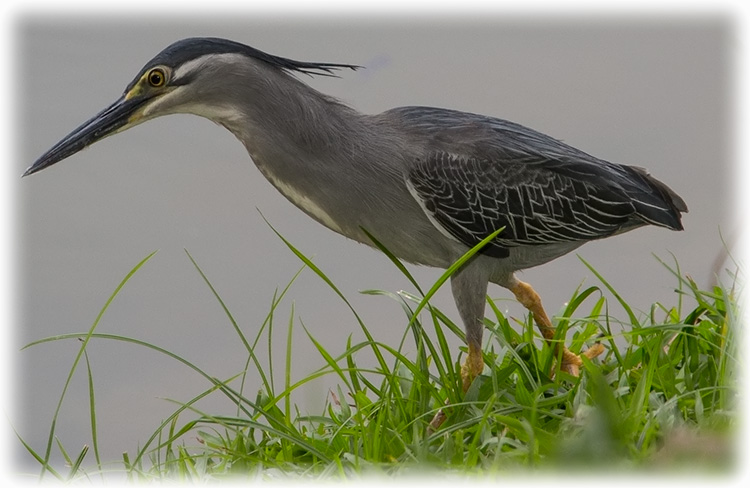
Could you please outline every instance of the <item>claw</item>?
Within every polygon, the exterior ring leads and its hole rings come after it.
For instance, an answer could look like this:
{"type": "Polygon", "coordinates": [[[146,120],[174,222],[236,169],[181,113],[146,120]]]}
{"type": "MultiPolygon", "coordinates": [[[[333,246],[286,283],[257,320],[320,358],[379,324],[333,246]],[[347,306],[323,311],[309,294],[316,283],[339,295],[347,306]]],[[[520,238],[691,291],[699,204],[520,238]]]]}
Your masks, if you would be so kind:
{"type": "MultiPolygon", "coordinates": [[[[447,416],[444,412],[442,407],[435,415],[428,425],[427,430],[427,435],[430,435],[439,429],[442,424],[447,420],[447,416]]],[[[447,405],[450,403],[446,400],[445,404],[447,405]]]]}

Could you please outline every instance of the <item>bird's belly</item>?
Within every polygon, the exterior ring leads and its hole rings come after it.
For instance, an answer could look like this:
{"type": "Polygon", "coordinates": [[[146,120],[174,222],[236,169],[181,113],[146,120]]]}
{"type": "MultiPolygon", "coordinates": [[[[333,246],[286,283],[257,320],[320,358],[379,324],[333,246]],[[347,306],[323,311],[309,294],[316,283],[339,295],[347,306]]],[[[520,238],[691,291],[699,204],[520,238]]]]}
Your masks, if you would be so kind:
{"type": "Polygon", "coordinates": [[[517,270],[526,269],[544,264],[572,251],[584,244],[586,241],[575,241],[573,242],[568,242],[551,245],[531,246],[522,246],[510,248],[510,256],[507,258],[510,269],[517,270]]]}
{"type": "MultiPolygon", "coordinates": [[[[448,239],[432,224],[428,221],[424,213],[417,213],[417,218],[404,220],[413,224],[407,229],[400,229],[395,221],[384,228],[379,225],[368,225],[367,212],[357,213],[359,217],[357,222],[338,221],[326,210],[325,199],[321,201],[315,195],[284,181],[262,165],[257,166],[274,187],[292,203],[312,218],[328,228],[346,237],[371,246],[374,245],[362,230],[363,226],[371,233],[396,256],[410,263],[446,268],[462,255],[468,248],[452,239],[448,239]]],[[[510,248],[509,258],[495,259],[492,265],[503,275],[507,272],[535,267],[555,259],[581,246],[584,241],[540,246],[522,246],[510,248]]]]}
{"type": "Polygon", "coordinates": [[[295,176],[300,185],[290,183],[290,179],[264,163],[264,159],[251,153],[257,167],[268,181],[291,202],[313,219],[337,233],[361,243],[375,247],[367,233],[371,234],[393,254],[406,262],[446,268],[464,253],[461,245],[443,236],[429,220],[405,187],[399,192],[396,187],[402,181],[387,181],[380,186],[391,190],[387,195],[372,194],[362,190],[354,192],[355,184],[344,187],[325,187],[320,179],[295,176]],[[319,183],[307,185],[313,181],[319,183]]]}

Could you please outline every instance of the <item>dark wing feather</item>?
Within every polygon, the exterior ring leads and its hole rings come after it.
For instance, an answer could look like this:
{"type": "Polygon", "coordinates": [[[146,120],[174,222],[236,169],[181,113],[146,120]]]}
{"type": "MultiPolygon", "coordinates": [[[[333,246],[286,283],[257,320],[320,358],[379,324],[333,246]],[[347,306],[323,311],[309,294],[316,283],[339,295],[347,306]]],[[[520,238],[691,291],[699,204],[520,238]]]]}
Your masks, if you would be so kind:
{"type": "Polygon", "coordinates": [[[422,138],[432,151],[413,163],[406,177],[408,185],[430,218],[442,231],[471,247],[500,227],[506,228],[483,252],[498,257],[506,257],[513,246],[531,246],[590,240],[605,237],[646,224],[652,224],[676,230],[682,230],[681,213],[687,211],[687,205],[675,192],[640,168],[611,163],[597,158],[542,133],[506,120],[458,111],[426,107],[399,107],[386,114],[414,137],[422,138]]]}
{"type": "Polygon", "coordinates": [[[636,207],[631,197],[616,185],[594,184],[591,177],[577,178],[548,166],[549,161],[491,161],[439,152],[417,161],[406,176],[413,192],[433,220],[452,236],[469,247],[475,245],[500,227],[506,229],[482,251],[494,257],[508,257],[510,248],[517,246],[531,246],[597,239],[611,235],[623,229],[645,224],[636,218],[636,207]]]}

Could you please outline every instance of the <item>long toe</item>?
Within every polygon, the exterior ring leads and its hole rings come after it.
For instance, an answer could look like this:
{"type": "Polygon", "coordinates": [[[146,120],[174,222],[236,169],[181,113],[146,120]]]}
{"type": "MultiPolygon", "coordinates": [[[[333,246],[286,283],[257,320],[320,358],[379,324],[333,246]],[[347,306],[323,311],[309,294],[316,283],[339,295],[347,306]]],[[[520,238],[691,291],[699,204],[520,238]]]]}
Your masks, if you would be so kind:
{"type": "Polygon", "coordinates": [[[592,359],[604,353],[605,348],[602,344],[597,342],[591,346],[588,350],[583,353],[583,356],[587,357],[588,359],[592,359]]]}
{"type": "Polygon", "coordinates": [[[560,365],[560,369],[576,377],[578,377],[580,373],[580,368],[583,363],[579,356],[573,353],[566,348],[564,348],[560,365]]]}
{"type": "Polygon", "coordinates": [[[582,356],[588,359],[592,359],[602,354],[605,350],[604,346],[600,343],[596,343],[589,348],[589,349],[579,356],[573,353],[566,348],[563,351],[560,369],[576,377],[578,377],[580,373],[580,367],[582,366],[583,362],[581,358],[582,356]]]}

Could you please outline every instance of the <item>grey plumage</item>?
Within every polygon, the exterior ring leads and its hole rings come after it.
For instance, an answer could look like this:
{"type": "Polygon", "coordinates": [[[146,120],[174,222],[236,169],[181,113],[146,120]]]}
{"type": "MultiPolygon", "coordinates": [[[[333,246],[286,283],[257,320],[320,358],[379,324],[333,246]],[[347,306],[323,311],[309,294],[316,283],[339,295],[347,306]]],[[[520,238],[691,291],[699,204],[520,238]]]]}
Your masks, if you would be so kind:
{"type": "Polygon", "coordinates": [[[459,241],[469,246],[475,245],[501,227],[506,229],[483,250],[487,255],[500,258],[509,258],[509,247],[532,246],[599,239],[643,225],[654,224],[681,231],[680,212],[688,210],[680,197],[642,170],[614,164],[596,159],[560,142],[521,126],[506,121],[464,114],[455,114],[455,119],[469,117],[491,127],[496,137],[487,141],[487,148],[473,152],[482,156],[469,156],[438,152],[417,160],[408,172],[407,181],[433,220],[459,241]],[[537,144],[529,144],[530,135],[537,144]]]}
{"type": "MultiPolygon", "coordinates": [[[[356,69],[356,65],[300,62],[274,56],[235,42],[212,38],[196,38],[175,42],[145,65],[117,102],[58,143],[27,170],[25,176],[52,165],[100,139],[160,115],[188,113],[204,116],[229,129],[244,145],[262,174],[289,200],[320,223],[349,238],[371,245],[364,228],[398,257],[413,263],[447,268],[469,248],[502,226],[506,229],[473,260],[466,264],[452,279],[452,289],[466,329],[470,352],[464,386],[481,371],[481,345],[484,298],[489,280],[510,289],[530,309],[547,339],[551,325],[536,294],[513,276],[517,270],[540,265],[594,239],[603,238],[649,224],[679,230],[686,205],[676,193],[641,169],[603,161],[550,137],[520,125],[492,117],[430,107],[402,107],[374,115],[364,115],[330,97],[316,91],[292,76],[296,73],[330,75],[339,69],[356,69]]],[[[563,365],[575,363],[577,356],[563,356],[563,365]]]]}

